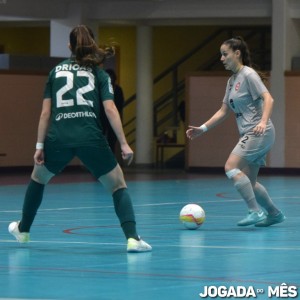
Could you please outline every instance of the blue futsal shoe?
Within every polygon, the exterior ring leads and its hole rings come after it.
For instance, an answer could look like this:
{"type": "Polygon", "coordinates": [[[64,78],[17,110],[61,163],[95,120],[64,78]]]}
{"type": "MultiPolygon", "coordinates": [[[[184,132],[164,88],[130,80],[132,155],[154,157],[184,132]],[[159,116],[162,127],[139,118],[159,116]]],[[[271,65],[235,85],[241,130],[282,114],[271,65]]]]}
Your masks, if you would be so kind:
{"type": "Polygon", "coordinates": [[[236,224],[239,226],[246,226],[253,225],[266,219],[266,215],[265,214],[262,210],[258,211],[252,211],[250,210],[247,216],[236,224]]]}
{"type": "Polygon", "coordinates": [[[254,225],[257,227],[268,227],[275,224],[282,223],[286,218],[282,212],[280,211],[279,213],[274,216],[270,215],[267,215],[267,216],[264,220],[259,222],[254,225]]]}

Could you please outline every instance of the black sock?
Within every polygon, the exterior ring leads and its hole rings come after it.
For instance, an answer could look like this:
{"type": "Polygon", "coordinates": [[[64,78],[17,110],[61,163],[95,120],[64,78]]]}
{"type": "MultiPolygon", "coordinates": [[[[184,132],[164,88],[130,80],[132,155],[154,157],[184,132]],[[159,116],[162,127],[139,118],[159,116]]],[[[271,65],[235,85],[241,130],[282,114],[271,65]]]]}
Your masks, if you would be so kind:
{"type": "Polygon", "coordinates": [[[22,219],[20,223],[19,228],[20,232],[29,232],[31,226],[33,222],[38,209],[42,201],[43,197],[44,187],[45,185],[37,183],[36,181],[32,180],[31,180],[27,188],[23,205],[23,208],[22,219]]]}
{"type": "Polygon", "coordinates": [[[114,203],[115,211],[119,219],[121,226],[126,237],[126,239],[130,238],[134,238],[138,240],[139,240],[139,237],[136,231],[136,227],[135,216],[130,196],[128,193],[126,188],[121,188],[113,193],[113,199],[114,203]]]}

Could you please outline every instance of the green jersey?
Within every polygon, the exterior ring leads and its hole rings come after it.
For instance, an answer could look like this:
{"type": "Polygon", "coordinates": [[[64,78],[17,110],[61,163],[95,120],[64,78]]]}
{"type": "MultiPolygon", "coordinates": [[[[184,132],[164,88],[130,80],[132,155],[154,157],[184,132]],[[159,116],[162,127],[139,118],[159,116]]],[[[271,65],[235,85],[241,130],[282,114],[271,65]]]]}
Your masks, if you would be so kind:
{"type": "Polygon", "coordinates": [[[51,120],[46,139],[46,142],[55,143],[55,147],[71,147],[97,145],[106,142],[102,129],[100,117],[100,106],[102,101],[114,99],[113,90],[109,76],[105,71],[98,67],[93,67],[81,66],[71,59],[67,59],[56,66],[50,73],[46,85],[44,95],[44,99],[51,98],[51,120]]]}

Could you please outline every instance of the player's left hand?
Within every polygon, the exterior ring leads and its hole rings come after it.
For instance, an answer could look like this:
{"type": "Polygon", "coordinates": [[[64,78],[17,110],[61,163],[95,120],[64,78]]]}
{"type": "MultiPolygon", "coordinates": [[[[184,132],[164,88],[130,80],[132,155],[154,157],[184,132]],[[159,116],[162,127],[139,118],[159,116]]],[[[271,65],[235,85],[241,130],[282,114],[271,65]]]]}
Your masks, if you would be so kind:
{"type": "Polygon", "coordinates": [[[256,136],[260,136],[264,134],[266,129],[266,124],[263,122],[258,123],[255,127],[254,126],[253,132],[256,136]]]}
{"type": "Polygon", "coordinates": [[[129,145],[127,144],[125,144],[121,146],[121,152],[123,160],[127,161],[127,164],[130,165],[133,159],[133,152],[129,145]]]}

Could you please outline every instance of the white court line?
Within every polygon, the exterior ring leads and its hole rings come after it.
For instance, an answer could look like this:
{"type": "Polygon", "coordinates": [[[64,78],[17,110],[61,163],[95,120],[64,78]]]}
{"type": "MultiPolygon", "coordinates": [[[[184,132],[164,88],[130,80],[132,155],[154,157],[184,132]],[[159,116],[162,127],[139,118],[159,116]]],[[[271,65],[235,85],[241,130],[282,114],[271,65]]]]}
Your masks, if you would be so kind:
{"type": "Polygon", "coordinates": [[[127,244],[122,243],[116,243],[90,242],[76,242],[58,241],[42,241],[32,240],[28,243],[19,243],[15,240],[0,240],[0,244],[1,242],[6,243],[16,243],[17,245],[24,246],[28,246],[31,244],[63,244],[70,245],[74,244],[93,245],[108,245],[123,246],[127,244]]]}
{"type": "MultiPolygon", "coordinates": [[[[111,205],[106,205],[108,206],[100,206],[80,207],[71,207],[44,209],[39,209],[39,212],[46,211],[55,211],[72,210],[93,209],[109,208],[113,208],[115,206],[111,205]]],[[[134,207],[152,207],[157,206],[178,205],[182,205],[188,203],[185,201],[183,202],[168,202],[158,203],[138,204],[134,204],[134,207]]],[[[219,200],[213,200],[203,201],[199,200],[195,201],[191,201],[191,203],[199,203],[204,204],[209,203],[220,203],[221,199],[219,200]]],[[[293,196],[289,197],[272,197],[272,199],[278,199],[276,200],[285,199],[300,199],[300,196],[293,196]]],[[[241,199],[229,199],[231,200],[225,199],[227,200],[222,199],[223,203],[234,202],[238,202],[243,201],[242,197],[241,199]]],[[[0,210],[0,213],[17,213],[21,212],[21,210],[0,210]]]]}
{"type": "MultiPolygon", "coordinates": [[[[179,248],[184,248],[207,249],[227,249],[250,250],[259,250],[290,251],[299,251],[300,247],[298,246],[286,247],[258,247],[252,246],[254,247],[244,246],[224,246],[212,245],[208,246],[200,245],[189,245],[191,244],[184,245],[168,244],[156,245],[152,243],[153,249],[162,247],[164,248],[168,247],[179,248]]],[[[43,241],[33,240],[35,241],[30,241],[30,243],[24,244],[17,244],[23,246],[33,244],[31,243],[38,244],[59,244],[72,245],[76,244],[81,245],[99,245],[99,246],[103,245],[122,246],[127,245],[123,243],[114,243],[92,242],[79,242],[57,241],[43,241]]],[[[18,243],[14,240],[0,240],[0,243],[18,243]]]]}
{"type": "MultiPolygon", "coordinates": [[[[109,205],[105,206],[100,206],[80,207],[72,207],[44,209],[39,209],[39,212],[46,211],[54,211],[73,210],[92,209],[112,208],[115,207],[112,205],[109,205]]],[[[186,201],[182,202],[172,202],[158,203],[138,204],[134,204],[134,207],[148,207],[159,206],[178,205],[182,205],[186,204],[186,201]]],[[[0,213],[12,213],[21,212],[21,210],[0,210],[0,213]]],[[[219,200],[215,200],[213,201],[201,201],[201,204],[210,203],[218,203],[221,201],[219,200]]],[[[235,199],[231,200],[226,200],[226,202],[238,202],[242,200],[243,199],[235,199]]],[[[193,203],[200,203],[200,201],[193,201],[193,203]]]]}
{"type": "MultiPolygon", "coordinates": [[[[46,211],[56,211],[71,210],[92,209],[98,209],[115,207],[112,205],[107,205],[105,206],[101,205],[103,206],[86,206],[70,207],[50,208],[45,208],[39,209],[39,212],[46,211]]],[[[157,206],[178,205],[183,205],[187,203],[186,201],[182,202],[170,202],[156,203],[138,204],[134,204],[134,207],[144,207],[157,206]]],[[[220,203],[221,200],[211,200],[207,201],[191,201],[191,203],[199,203],[203,204],[210,203],[220,203]]],[[[22,211],[20,210],[0,210],[0,213],[19,213],[22,211]]],[[[296,197],[272,197],[272,199],[278,199],[276,200],[285,199],[300,199],[300,197],[294,196],[296,197]]],[[[223,203],[233,202],[237,202],[244,201],[242,198],[240,199],[234,199],[230,200],[226,199],[227,200],[222,199],[223,203]]]]}

